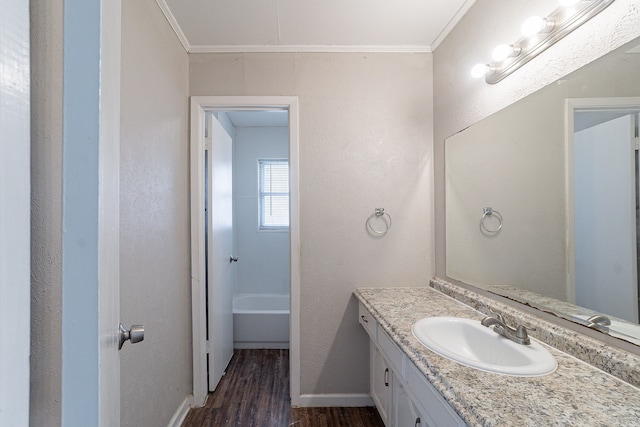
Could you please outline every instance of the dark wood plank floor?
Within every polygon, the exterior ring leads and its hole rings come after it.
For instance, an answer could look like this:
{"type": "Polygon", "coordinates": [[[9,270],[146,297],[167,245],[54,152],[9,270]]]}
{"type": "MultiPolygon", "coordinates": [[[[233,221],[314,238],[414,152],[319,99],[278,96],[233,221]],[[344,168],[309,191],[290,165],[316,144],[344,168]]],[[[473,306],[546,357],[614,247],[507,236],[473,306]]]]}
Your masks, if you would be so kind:
{"type": "Polygon", "coordinates": [[[231,426],[256,427],[385,427],[376,408],[291,408],[289,396],[289,359],[288,350],[236,350],[227,370],[214,393],[210,394],[204,407],[190,409],[182,427],[208,427],[231,426]]]}

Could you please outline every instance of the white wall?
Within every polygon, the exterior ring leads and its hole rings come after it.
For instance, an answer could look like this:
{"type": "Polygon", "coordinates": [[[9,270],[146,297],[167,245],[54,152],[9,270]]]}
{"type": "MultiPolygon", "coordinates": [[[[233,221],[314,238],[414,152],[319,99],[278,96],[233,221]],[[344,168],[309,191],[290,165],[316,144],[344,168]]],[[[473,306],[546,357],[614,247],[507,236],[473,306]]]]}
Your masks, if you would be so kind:
{"type": "Polygon", "coordinates": [[[243,294],[249,293],[262,294],[289,294],[290,285],[289,262],[289,231],[258,231],[258,159],[287,159],[289,144],[288,127],[236,127],[233,143],[233,175],[235,254],[240,259],[237,264],[236,293],[243,294]]]}
{"type": "Polygon", "coordinates": [[[188,130],[188,62],[187,55],[154,0],[123,1],[122,26],[121,168],[120,181],[121,223],[120,235],[121,247],[121,322],[127,326],[138,323],[145,325],[145,340],[137,344],[125,344],[121,352],[121,425],[138,427],[167,425],[174,413],[191,392],[191,327],[188,130]]]}
{"type": "Polygon", "coordinates": [[[444,139],[490,115],[640,35],[638,21],[640,14],[640,6],[636,0],[618,0],[601,13],[498,84],[489,86],[481,80],[475,80],[470,77],[469,70],[477,62],[487,61],[494,46],[500,43],[515,41],[519,36],[518,27],[525,18],[535,12],[545,14],[557,7],[555,0],[532,2],[525,0],[517,0],[506,2],[498,0],[479,0],[434,52],[434,93],[435,193],[436,215],[435,231],[437,260],[436,273],[440,276],[445,276],[445,214],[444,191],[444,139]]]}
{"type": "Polygon", "coordinates": [[[357,322],[357,306],[351,291],[360,286],[424,286],[433,275],[432,226],[432,58],[430,54],[190,54],[190,95],[287,95],[299,97],[300,132],[301,342],[301,393],[306,394],[349,393],[368,393],[368,343],[366,335],[357,322]],[[376,239],[367,234],[364,221],[377,207],[383,207],[393,218],[393,228],[385,237],[376,239]]]}
{"type": "Polygon", "coordinates": [[[3,328],[0,334],[0,425],[26,426],[29,422],[30,356],[30,210],[31,199],[30,188],[30,51],[29,2],[21,0],[3,1],[0,19],[0,145],[0,317],[3,328]]]}

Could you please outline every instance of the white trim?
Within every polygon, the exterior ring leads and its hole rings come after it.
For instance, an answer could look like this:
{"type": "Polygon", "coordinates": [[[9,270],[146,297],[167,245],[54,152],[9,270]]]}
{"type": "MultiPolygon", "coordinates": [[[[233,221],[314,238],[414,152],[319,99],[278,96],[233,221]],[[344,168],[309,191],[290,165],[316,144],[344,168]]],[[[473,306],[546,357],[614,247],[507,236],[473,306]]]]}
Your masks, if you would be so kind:
{"type": "Polygon", "coordinates": [[[177,20],[164,0],[156,0],[157,4],[160,8],[177,37],[180,42],[187,53],[191,52],[191,47],[187,38],[177,20]]]}
{"type": "Polygon", "coordinates": [[[565,220],[567,225],[566,230],[565,246],[567,267],[567,301],[574,304],[576,299],[575,278],[575,255],[574,246],[575,242],[574,219],[573,151],[574,135],[574,116],[576,111],[608,111],[620,109],[640,109],[640,97],[611,97],[607,98],[567,98],[565,104],[565,189],[566,196],[565,201],[565,209],[566,215],[565,220]]]}
{"type": "Polygon", "coordinates": [[[191,224],[191,278],[192,300],[192,334],[193,356],[193,396],[194,404],[198,406],[202,405],[206,399],[208,391],[207,382],[207,350],[206,331],[205,304],[206,298],[204,286],[205,280],[205,248],[204,234],[199,231],[204,230],[204,199],[199,191],[204,180],[204,166],[201,154],[204,155],[205,147],[204,129],[205,119],[204,111],[192,97],[190,110],[191,118],[190,145],[190,152],[191,224]],[[199,197],[193,197],[197,189],[199,197]]]}
{"type": "Polygon", "coordinates": [[[193,402],[193,397],[194,396],[190,395],[185,398],[172,417],[168,423],[167,427],[180,427],[185,419],[190,409],[193,402]]]}
{"type": "Polygon", "coordinates": [[[431,45],[432,51],[436,49],[459,22],[466,14],[474,4],[475,4],[476,0],[466,0],[443,29],[434,40],[431,45]]]}
{"type": "Polygon", "coordinates": [[[121,43],[122,35],[121,16],[121,0],[100,0],[100,37],[99,138],[98,177],[99,181],[98,208],[98,306],[100,349],[98,364],[99,368],[99,416],[100,426],[107,426],[119,423],[121,410],[120,363],[117,327],[120,320],[120,176],[120,120],[121,80],[121,43]]]}
{"type": "Polygon", "coordinates": [[[193,401],[196,406],[203,405],[207,395],[206,368],[206,332],[204,285],[204,235],[199,231],[204,230],[204,196],[201,190],[204,182],[204,134],[205,112],[212,110],[233,110],[237,111],[275,109],[288,110],[289,114],[290,213],[290,351],[291,404],[296,406],[300,400],[300,260],[299,203],[299,135],[298,98],[290,96],[191,96],[191,131],[190,135],[191,183],[191,241],[192,299],[193,363],[193,401]]]}
{"type": "Polygon", "coordinates": [[[297,405],[292,406],[307,407],[370,407],[375,406],[374,401],[370,394],[355,393],[353,394],[307,394],[301,395],[297,405]]]}
{"type": "Polygon", "coordinates": [[[192,45],[187,52],[191,53],[432,53],[432,47],[425,45],[192,45]]]}

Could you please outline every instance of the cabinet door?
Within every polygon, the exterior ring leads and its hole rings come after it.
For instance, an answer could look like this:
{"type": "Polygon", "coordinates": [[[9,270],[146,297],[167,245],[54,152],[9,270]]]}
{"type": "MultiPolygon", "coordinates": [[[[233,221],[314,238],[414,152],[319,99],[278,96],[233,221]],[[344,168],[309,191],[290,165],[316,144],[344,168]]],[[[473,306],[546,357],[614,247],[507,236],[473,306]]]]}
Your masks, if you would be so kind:
{"type": "Polygon", "coordinates": [[[370,341],[370,364],[371,370],[370,374],[371,384],[371,394],[382,419],[387,426],[389,426],[389,411],[391,407],[392,385],[392,373],[387,363],[384,359],[381,353],[374,343],[370,341]]]}
{"type": "Polygon", "coordinates": [[[394,394],[392,415],[394,427],[424,427],[428,426],[425,419],[407,392],[405,387],[398,382],[394,382],[394,394]]]}

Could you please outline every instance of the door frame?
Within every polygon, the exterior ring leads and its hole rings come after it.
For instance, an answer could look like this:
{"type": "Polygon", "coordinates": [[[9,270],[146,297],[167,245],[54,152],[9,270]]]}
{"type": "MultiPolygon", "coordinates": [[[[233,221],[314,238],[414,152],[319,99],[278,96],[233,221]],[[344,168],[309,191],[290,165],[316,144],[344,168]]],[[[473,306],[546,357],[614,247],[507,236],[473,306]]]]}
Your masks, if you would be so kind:
{"type": "Polygon", "coordinates": [[[289,155],[290,189],[290,382],[291,404],[297,406],[300,400],[300,235],[299,212],[299,130],[298,97],[292,96],[192,96],[190,109],[191,119],[190,139],[191,239],[191,274],[192,306],[193,362],[193,405],[202,406],[207,398],[207,388],[205,290],[205,278],[204,223],[204,190],[205,114],[209,111],[243,111],[284,110],[289,112],[289,155]]]}
{"type": "Polygon", "coordinates": [[[598,111],[633,110],[640,110],[640,97],[606,97],[604,98],[567,98],[565,102],[565,210],[566,233],[565,244],[567,266],[566,271],[567,295],[567,301],[574,303],[576,299],[575,266],[574,191],[573,177],[574,173],[573,161],[574,157],[574,131],[575,127],[574,118],[576,112],[587,111],[598,111]]]}

